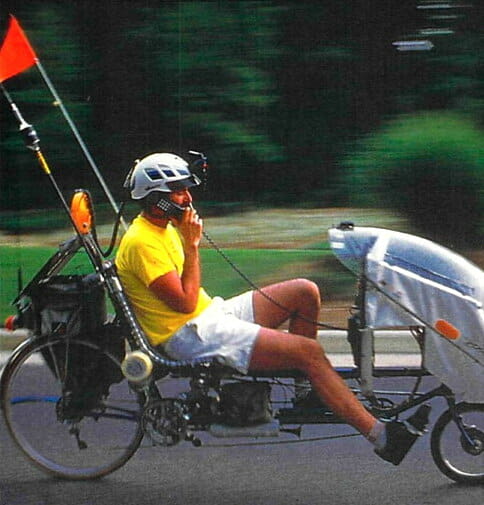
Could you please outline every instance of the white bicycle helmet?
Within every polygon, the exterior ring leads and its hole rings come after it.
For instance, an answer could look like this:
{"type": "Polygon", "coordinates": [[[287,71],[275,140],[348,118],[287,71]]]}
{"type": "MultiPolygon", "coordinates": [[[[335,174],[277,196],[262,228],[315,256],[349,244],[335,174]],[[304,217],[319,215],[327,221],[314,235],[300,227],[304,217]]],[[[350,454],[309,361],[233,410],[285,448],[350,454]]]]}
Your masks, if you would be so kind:
{"type": "Polygon", "coordinates": [[[129,180],[129,185],[132,199],[137,200],[144,198],[154,191],[167,193],[199,185],[201,181],[195,174],[191,174],[188,163],[183,159],[175,154],[167,153],[155,153],[149,155],[138,161],[134,167],[129,180]]]}

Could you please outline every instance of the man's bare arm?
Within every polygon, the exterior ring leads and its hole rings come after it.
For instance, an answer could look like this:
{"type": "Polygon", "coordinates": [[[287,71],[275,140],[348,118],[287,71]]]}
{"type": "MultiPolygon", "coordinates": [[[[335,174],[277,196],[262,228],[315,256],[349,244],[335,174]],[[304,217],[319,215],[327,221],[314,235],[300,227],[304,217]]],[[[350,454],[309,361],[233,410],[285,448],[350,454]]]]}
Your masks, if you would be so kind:
{"type": "Polygon", "coordinates": [[[201,280],[200,271],[199,245],[201,238],[203,225],[201,220],[194,209],[186,209],[182,218],[177,224],[182,240],[185,257],[183,272],[181,276],[174,270],[156,279],[151,283],[150,288],[158,298],[162,300],[173,309],[179,312],[186,313],[190,313],[194,311],[197,306],[201,280]]]}

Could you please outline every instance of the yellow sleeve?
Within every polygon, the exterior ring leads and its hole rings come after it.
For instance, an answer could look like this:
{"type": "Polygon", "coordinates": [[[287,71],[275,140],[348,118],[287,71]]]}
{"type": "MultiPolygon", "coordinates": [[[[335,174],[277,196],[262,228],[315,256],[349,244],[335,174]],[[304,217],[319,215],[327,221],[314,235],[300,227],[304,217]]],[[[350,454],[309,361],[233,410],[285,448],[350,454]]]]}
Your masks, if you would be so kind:
{"type": "Polygon", "coordinates": [[[163,275],[176,269],[175,265],[165,250],[161,250],[147,244],[141,243],[142,244],[137,244],[136,249],[132,251],[130,260],[132,272],[140,279],[145,286],[149,286],[154,280],[163,275]]]}

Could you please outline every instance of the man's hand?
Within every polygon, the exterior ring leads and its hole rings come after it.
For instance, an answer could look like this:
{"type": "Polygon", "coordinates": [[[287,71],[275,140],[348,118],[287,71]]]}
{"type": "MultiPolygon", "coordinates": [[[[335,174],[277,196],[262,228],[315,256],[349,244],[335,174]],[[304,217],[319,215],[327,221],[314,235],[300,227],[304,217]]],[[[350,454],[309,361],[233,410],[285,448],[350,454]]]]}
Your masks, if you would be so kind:
{"type": "Polygon", "coordinates": [[[182,238],[185,253],[192,248],[198,248],[202,237],[203,224],[202,220],[194,208],[189,207],[184,210],[183,215],[180,220],[177,220],[177,227],[182,238]]]}
{"type": "Polygon", "coordinates": [[[182,275],[181,276],[174,270],[154,280],[150,286],[155,295],[176,311],[184,313],[190,313],[194,311],[197,305],[199,295],[200,285],[199,245],[202,237],[203,224],[196,211],[190,206],[185,209],[181,219],[172,219],[181,237],[185,256],[182,275]]]}

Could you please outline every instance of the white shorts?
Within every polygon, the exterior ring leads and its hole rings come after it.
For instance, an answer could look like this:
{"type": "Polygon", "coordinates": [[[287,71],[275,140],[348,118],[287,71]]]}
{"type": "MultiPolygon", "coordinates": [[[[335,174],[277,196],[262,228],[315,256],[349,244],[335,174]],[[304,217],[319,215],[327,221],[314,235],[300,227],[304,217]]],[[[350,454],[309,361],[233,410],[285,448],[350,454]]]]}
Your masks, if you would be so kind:
{"type": "Polygon", "coordinates": [[[253,292],[249,291],[235,297],[225,300],[215,296],[211,305],[197,317],[191,320],[173,334],[164,345],[164,352],[173,359],[178,360],[192,359],[199,357],[217,357],[221,363],[237,370],[242,373],[247,373],[253,348],[261,326],[254,322],[253,299],[253,292]]]}

